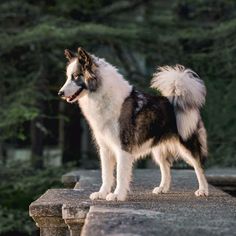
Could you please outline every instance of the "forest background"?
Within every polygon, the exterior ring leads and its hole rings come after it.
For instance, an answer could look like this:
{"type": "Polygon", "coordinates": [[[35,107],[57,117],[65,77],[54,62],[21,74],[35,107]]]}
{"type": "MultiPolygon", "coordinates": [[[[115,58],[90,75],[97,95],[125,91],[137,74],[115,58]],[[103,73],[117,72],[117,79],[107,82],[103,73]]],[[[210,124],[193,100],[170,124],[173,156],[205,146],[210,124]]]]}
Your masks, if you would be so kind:
{"type": "MultiPolygon", "coordinates": [[[[73,168],[99,168],[99,161],[91,140],[88,127],[82,116],[78,106],[66,104],[58,98],[57,92],[65,80],[65,64],[64,49],[68,48],[75,51],[80,46],[115,65],[124,76],[128,80],[138,88],[151,93],[156,93],[148,88],[151,77],[158,65],[181,63],[195,70],[205,82],[207,89],[207,100],[202,115],[208,132],[209,156],[207,167],[236,167],[236,95],[236,2],[232,0],[155,0],[119,0],[115,1],[107,0],[37,0],[1,0],[0,5],[0,235],[34,235],[36,231],[34,224],[28,216],[28,205],[48,188],[60,186],[60,176],[73,168]]],[[[141,168],[151,167],[150,162],[146,161],[136,164],[141,168]]],[[[175,166],[177,168],[187,168],[183,163],[175,166]]]]}

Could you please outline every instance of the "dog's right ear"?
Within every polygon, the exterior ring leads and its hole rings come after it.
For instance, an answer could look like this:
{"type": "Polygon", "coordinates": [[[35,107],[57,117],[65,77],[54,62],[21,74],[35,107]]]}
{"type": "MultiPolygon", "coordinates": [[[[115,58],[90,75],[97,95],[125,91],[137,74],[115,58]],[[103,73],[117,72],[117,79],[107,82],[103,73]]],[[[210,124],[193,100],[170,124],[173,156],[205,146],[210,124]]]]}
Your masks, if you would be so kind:
{"type": "Polygon", "coordinates": [[[72,58],[76,57],[76,55],[68,49],[65,49],[64,52],[65,57],[70,61],[72,58]]]}
{"type": "Polygon", "coordinates": [[[87,87],[88,90],[92,92],[96,91],[100,83],[100,82],[99,78],[95,75],[94,71],[96,67],[96,66],[93,61],[91,55],[84,50],[83,48],[79,47],[78,50],[78,60],[83,72],[85,83],[87,87]]]}

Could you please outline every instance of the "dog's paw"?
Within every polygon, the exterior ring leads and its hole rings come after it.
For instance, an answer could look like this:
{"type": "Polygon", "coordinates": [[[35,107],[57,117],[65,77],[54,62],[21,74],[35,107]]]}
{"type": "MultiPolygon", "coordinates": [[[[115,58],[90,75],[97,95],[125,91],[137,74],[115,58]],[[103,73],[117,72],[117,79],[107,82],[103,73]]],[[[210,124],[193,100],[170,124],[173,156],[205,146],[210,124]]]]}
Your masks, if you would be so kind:
{"type": "Polygon", "coordinates": [[[102,199],[106,199],[107,193],[105,192],[95,192],[91,194],[90,193],[90,198],[91,200],[102,199]]]}
{"type": "Polygon", "coordinates": [[[195,195],[198,197],[204,196],[208,196],[209,194],[208,190],[206,189],[197,189],[199,190],[195,191],[195,195]]]}
{"type": "Polygon", "coordinates": [[[111,193],[107,195],[106,198],[107,201],[125,201],[126,197],[126,194],[119,194],[111,193]]]}
{"type": "Polygon", "coordinates": [[[152,192],[152,193],[157,194],[167,193],[169,189],[164,187],[162,187],[158,186],[160,187],[155,187],[152,192]]]}

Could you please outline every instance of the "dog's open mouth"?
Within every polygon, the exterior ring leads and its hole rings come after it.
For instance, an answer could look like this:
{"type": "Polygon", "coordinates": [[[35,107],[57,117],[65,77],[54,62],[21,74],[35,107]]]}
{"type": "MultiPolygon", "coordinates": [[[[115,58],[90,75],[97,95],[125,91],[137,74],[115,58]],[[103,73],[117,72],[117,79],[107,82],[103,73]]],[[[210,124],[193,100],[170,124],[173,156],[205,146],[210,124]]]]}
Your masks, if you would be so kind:
{"type": "Polygon", "coordinates": [[[79,95],[83,90],[85,88],[81,87],[71,96],[67,97],[66,98],[67,102],[73,102],[79,95]]]}

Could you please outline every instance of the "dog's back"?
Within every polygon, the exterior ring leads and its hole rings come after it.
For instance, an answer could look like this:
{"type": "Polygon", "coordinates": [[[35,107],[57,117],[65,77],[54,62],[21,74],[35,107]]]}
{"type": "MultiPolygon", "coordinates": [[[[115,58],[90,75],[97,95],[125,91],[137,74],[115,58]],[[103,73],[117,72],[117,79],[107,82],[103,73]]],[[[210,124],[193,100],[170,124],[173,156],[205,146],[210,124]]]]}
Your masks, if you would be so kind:
{"type": "Polygon", "coordinates": [[[126,151],[133,153],[132,152],[140,147],[145,143],[151,140],[150,148],[156,145],[160,142],[173,136],[177,136],[179,134],[177,132],[176,121],[173,107],[166,97],[160,96],[152,96],[141,92],[135,89],[133,89],[130,95],[126,99],[123,103],[119,119],[120,133],[120,139],[122,144],[122,148],[126,151]]]}

